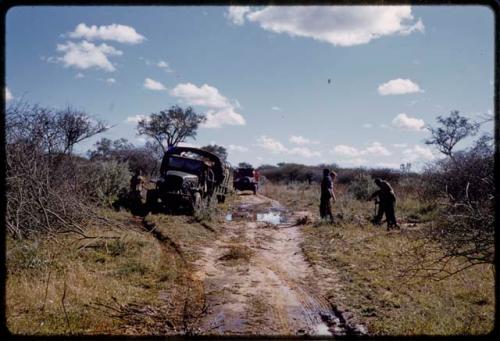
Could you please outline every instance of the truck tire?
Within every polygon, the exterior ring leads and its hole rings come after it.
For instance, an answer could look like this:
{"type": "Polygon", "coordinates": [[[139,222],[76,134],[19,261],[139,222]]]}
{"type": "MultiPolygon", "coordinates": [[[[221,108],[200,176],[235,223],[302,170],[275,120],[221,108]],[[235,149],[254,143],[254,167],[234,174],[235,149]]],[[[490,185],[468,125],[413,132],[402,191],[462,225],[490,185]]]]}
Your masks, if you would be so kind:
{"type": "Polygon", "coordinates": [[[257,191],[257,187],[255,184],[253,187],[253,194],[256,195],[257,191]]]}
{"type": "Polygon", "coordinates": [[[193,196],[192,203],[191,202],[192,208],[192,213],[194,214],[200,211],[202,207],[202,200],[201,195],[199,192],[195,192],[193,196]]]}

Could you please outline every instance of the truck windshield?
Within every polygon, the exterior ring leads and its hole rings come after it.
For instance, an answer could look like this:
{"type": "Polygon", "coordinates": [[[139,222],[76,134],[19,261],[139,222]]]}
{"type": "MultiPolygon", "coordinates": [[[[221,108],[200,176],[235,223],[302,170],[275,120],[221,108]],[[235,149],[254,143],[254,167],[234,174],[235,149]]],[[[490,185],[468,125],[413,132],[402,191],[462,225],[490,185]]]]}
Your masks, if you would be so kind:
{"type": "Polygon", "coordinates": [[[199,173],[202,167],[202,162],[198,160],[188,159],[177,157],[171,156],[168,160],[168,169],[174,169],[184,171],[190,173],[199,173]]]}

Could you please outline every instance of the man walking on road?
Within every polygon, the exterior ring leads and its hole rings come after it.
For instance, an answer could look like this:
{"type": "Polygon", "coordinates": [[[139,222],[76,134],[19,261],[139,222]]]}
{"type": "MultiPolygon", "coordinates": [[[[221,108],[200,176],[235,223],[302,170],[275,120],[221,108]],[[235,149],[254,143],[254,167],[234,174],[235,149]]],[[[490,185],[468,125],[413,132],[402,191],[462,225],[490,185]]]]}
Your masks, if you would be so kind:
{"type": "MultiPolygon", "coordinates": [[[[333,224],[333,215],[331,209],[331,198],[335,203],[336,199],[333,189],[333,181],[330,175],[330,169],[323,169],[323,178],[321,184],[320,208],[320,216],[322,219],[329,218],[333,224]]],[[[336,175],[333,171],[332,174],[336,175]]]]}
{"type": "Polygon", "coordinates": [[[391,186],[387,181],[377,178],[374,183],[379,187],[379,190],[375,191],[368,200],[372,200],[377,197],[379,204],[378,211],[376,215],[372,221],[374,225],[380,225],[383,215],[385,214],[387,222],[387,231],[391,228],[400,228],[397,222],[395,215],[395,211],[396,197],[394,192],[391,186]]]}

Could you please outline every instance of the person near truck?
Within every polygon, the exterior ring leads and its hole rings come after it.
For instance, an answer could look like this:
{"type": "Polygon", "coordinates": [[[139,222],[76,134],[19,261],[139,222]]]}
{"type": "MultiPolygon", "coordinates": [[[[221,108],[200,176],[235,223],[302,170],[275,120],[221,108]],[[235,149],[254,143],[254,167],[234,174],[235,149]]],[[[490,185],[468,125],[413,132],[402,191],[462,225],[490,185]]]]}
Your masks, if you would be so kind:
{"type": "Polygon", "coordinates": [[[331,200],[336,201],[335,195],[333,189],[333,180],[330,174],[330,169],[323,169],[323,178],[321,184],[320,208],[320,217],[323,219],[328,218],[332,224],[334,220],[331,208],[331,200]]]}
{"type": "Polygon", "coordinates": [[[388,182],[379,178],[375,178],[375,183],[379,189],[370,196],[369,200],[378,199],[378,210],[376,215],[372,221],[374,225],[380,225],[385,213],[387,224],[387,230],[394,228],[400,228],[397,222],[395,214],[396,197],[394,191],[391,186],[388,182]]]}
{"type": "Polygon", "coordinates": [[[139,169],[137,169],[132,177],[130,181],[130,191],[133,192],[138,192],[140,193],[142,189],[144,183],[144,179],[142,175],[142,171],[139,169]]]}

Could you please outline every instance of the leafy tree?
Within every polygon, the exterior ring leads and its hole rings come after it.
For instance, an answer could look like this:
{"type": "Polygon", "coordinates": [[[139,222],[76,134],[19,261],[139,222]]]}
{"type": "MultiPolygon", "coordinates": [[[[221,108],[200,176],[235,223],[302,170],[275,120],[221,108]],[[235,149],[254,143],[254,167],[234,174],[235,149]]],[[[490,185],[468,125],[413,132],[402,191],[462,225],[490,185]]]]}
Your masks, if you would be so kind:
{"type": "Polygon", "coordinates": [[[212,153],[218,156],[221,160],[225,162],[227,159],[228,154],[226,148],[222,146],[214,144],[212,145],[207,145],[200,148],[211,153],[212,153]]]}
{"type": "Polygon", "coordinates": [[[442,153],[454,160],[453,150],[456,144],[465,138],[470,136],[474,136],[479,130],[479,123],[471,122],[468,118],[460,115],[459,111],[452,111],[448,117],[438,116],[437,121],[441,126],[434,128],[429,126],[428,129],[431,133],[431,137],[424,142],[429,145],[435,145],[441,153],[442,153]]]}
{"type": "Polygon", "coordinates": [[[167,110],[160,111],[159,113],[153,113],[147,118],[143,119],[138,122],[137,129],[139,134],[148,136],[154,139],[161,147],[165,153],[170,146],[176,146],[179,142],[184,142],[187,138],[191,138],[195,139],[199,124],[206,121],[206,117],[202,114],[198,114],[190,107],[184,109],[179,106],[173,106],[167,110]]]}
{"type": "Polygon", "coordinates": [[[94,144],[95,148],[94,150],[89,150],[88,153],[90,160],[95,161],[117,161],[121,163],[127,163],[131,171],[133,172],[139,169],[148,174],[154,173],[157,169],[159,160],[156,156],[147,146],[143,147],[137,147],[124,138],[118,139],[113,141],[107,138],[103,138],[94,144]]]}

